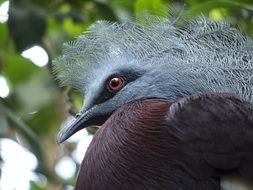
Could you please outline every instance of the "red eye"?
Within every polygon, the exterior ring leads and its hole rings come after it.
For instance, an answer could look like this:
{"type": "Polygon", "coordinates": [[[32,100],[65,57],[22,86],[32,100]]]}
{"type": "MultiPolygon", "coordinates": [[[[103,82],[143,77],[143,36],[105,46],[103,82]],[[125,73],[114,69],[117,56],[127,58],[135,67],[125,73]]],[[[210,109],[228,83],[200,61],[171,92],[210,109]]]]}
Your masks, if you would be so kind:
{"type": "Polygon", "coordinates": [[[111,78],[108,82],[108,86],[109,90],[114,91],[112,92],[117,92],[123,87],[124,81],[121,77],[115,77],[111,78]]]}

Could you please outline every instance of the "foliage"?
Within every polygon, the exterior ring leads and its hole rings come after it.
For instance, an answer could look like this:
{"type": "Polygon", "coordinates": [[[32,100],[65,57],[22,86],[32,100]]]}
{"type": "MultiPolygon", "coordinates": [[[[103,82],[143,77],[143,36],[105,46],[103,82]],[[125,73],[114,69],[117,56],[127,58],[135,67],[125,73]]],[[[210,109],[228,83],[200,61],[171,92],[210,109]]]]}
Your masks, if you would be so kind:
{"type": "MultiPolygon", "coordinates": [[[[0,137],[10,138],[18,142],[23,146],[28,148],[37,158],[40,161],[35,173],[45,176],[48,182],[46,186],[42,188],[35,182],[31,182],[31,189],[65,189],[65,185],[74,183],[75,177],[70,180],[61,179],[54,171],[54,167],[58,160],[65,155],[70,153],[75,148],[75,144],[66,146],[61,149],[55,142],[55,137],[62,121],[66,119],[69,113],[75,114],[82,106],[82,95],[77,92],[66,87],[60,87],[54,77],[51,67],[51,60],[60,54],[63,42],[74,40],[75,37],[85,31],[87,27],[97,20],[102,19],[113,21],[118,21],[126,19],[131,19],[135,15],[140,15],[143,11],[148,9],[153,14],[159,14],[167,12],[172,13],[175,7],[186,8],[185,14],[190,17],[197,16],[203,14],[217,20],[225,19],[239,27],[251,36],[253,36],[253,5],[252,0],[211,0],[207,1],[197,0],[181,0],[177,1],[155,0],[84,0],[65,0],[61,1],[57,0],[10,0],[9,17],[8,22],[0,24],[0,72],[7,80],[11,91],[7,98],[0,98],[0,137]],[[21,56],[21,52],[37,44],[41,45],[45,49],[49,56],[49,62],[47,66],[43,67],[37,67],[29,60],[21,56]]],[[[4,0],[0,0],[0,4],[4,2],[4,0]]]]}

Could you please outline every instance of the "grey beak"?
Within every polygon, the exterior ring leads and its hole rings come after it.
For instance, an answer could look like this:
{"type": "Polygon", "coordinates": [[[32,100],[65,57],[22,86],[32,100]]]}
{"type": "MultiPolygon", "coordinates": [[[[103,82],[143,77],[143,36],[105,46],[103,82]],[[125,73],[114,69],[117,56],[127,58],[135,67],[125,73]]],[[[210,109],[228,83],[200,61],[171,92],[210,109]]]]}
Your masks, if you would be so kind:
{"type": "Polygon", "coordinates": [[[82,112],[76,116],[76,118],[68,125],[61,129],[57,136],[56,142],[59,144],[65,141],[74,134],[80,130],[88,127],[94,125],[102,125],[106,120],[109,116],[102,115],[98,114],[97,109],[96,107],[93,107],[88,110],[82,113],[82,112]]]}

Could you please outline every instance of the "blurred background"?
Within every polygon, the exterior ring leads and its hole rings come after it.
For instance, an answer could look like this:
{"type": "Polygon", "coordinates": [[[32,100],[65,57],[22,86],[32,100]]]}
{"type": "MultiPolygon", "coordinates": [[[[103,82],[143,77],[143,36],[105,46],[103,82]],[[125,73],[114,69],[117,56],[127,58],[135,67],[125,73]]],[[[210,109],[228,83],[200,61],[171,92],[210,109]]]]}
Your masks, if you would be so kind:
{"type": "Polygon", "coordinates": [[[63,42],[73,40],[97,20],[120,21],[130,19],[146,10],[150,11],[155,14],[172,10],[174,6],[184,5],[188,17],[203,15],[215,20],[227,20],[253,38],[253,0],[212,0],[208,1],[198,0],[182,0],[178,1],[168,0],[0,0],[0,190],[72,190],[75,182],[75,178],[78,168],[94,132],[85,130],[79,132],[62,145],[57,145],[55,139],[57,132],[82,106],[83,100],[82,94],[69,87],[59,87],[51,67],[52,60],[60,54],[63,42]]]}

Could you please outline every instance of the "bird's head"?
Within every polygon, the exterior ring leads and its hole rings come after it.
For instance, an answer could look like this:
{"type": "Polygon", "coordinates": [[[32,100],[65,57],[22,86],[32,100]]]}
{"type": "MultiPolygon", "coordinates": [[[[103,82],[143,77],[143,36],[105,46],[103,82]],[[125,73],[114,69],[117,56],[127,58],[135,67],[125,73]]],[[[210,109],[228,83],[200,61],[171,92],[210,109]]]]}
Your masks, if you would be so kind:
{"type": "MultiPolygon", "coordinates": [[[[76,118],[72,123],[60,131],[58,138],[58,142],[62,142],[81,129],[93,125],[102,125],[114,111],[124,104],[145,97],[166,98],[173,101],[188,95],[205,92],[236,92],[243,97],[247,96],[251,99],[250,92],[244,89],[245,81],[233,81],[229,80],[233,75],[234,67],[233,63],[241,63],[244,59],[237,55],[237,52],[246,52],[242,48],[252,44],[245,38],[243,34],[233,28],[228,27],[227,23],[219,23],[201,18],[184,23],[179,21],[172,21],[163,18],[155,19],[148,17],[144,25],[136,22],[127,21],[122,23],[112,23],[104,21],[99,21],[92,25],[85,34],[78,37],[74,42],[65,44],[61,56],[53,62],[53,67],[58,79],[65,85],[70,85],[80,90],[85,96],[84,106],[76,118]],[[229,56],[229,62],[226,61],[229,56]],[[231,44],[235,44],[232,48],[231,44]]],[[[243,68],[242,72],[237,75],[243,76],[245,75],[243,68]]],[[[244,57],[246,62],[252,57],[244,57]]],[[[247,50],[250,55],[251,50],[247,50]]]]}
{"type": "Polygon", "coordinates": [[[110,64],[99,65],[99,67],[93,67],[87,74],[84,79],[85,81],[83,84],[83,91],[85,95],[85,103],[81,111],[77,115],[73,122],[61,130],[58,136],[58,142],[60,143],[64,141],[72,135],[78,131],[84,128],[88,127],[92,125],[102,125],[115,110],[125,104],[131,101],[145,97],[163,97],[162,93],[158,89],[161,76],[152,77],[154,71],[150,72],[148,71],[148,67],[141,68],[138,64],[133,61],[132,63],[116,62],[111,60],[110,64]]]}
{"type": "MultiPolygon", "coordinates": [[[[69,84],[77,88],[82,91],[85,97],[84,100],[85,103],[82,109],[71,123],[62,129],[58,135],[57,141],[60,143],[63,142],[79,130],[94,125],[102,125],[117,108],[131,101],[145,97],[156,97],[163,98],[163,89],[164,89],[162,77],[160,70],[152,68],[152,64],[146,63],[142,63],[143,60],[137,58],[125,51],[123,47],[118,48],[119,52],[114,52],[116,48],[114,46],[112,53],[108,48],[107,56],[102,59],[94,58],[92,52],[86,53],[86,59],[82,57],[84,52],[78,53],[77,49],[75,49],[76,53],[74,56],[70,53],[71,49],[78,48],[76,44],[66,44],[63,55],[54,61],[54,67],[58,76],[64,84],[69,84]],[[90,60],[95,59],[93,63],[89,62],[85,62],[88,56],[90,60]]],[[[82,40],[80,36],[76,43],[80,42],[82,40]]],[[[84,44],[87,45],[88,41],[84,44]]]]}
{"type": "MultiPolygon", "coordinates": [[[[164,41],[155,32],[150,30],[153,27],[157,30],[156,26],[144,26],[133,22],[119,23],[110,23],[103,21],[99,21],[90,27],[85,34],[78,37],[74,43],[65,43],[61,57],[53,61],[53,67],[58,79],[65,85],[70,85],[80,90],[85,95],[83,108],[71,124],[62,129],[59,134],[57,139],[59,143],[63,142],[76,132],[86,127],[93,125],[102,125],[114,111],[121,106],[131,101],[145,97],[151,97],[164,98],[168,96],[164,83],[166,81],[174,82],[178,78],[174,75],[172,80],[168,80],[168,72],[162,72],[163,66],[168,67],[160,63],[167,63],[167,59],[168,53],[164,51],[164,41]]],[[[174,59],[172,54],[170,60],[174,59]]],[[[174,50],[173,54],[178,54],[174,50]]]]}

